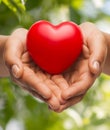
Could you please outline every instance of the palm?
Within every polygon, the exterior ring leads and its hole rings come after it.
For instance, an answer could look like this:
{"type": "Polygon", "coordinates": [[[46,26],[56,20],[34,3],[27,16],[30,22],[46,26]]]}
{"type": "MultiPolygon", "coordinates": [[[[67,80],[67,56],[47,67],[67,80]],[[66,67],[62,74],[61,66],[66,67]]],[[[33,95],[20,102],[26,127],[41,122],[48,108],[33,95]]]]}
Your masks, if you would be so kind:
{"type": "Polygon", "coordinates": [[[81,100],[87,91],[91,86],[95,80],[96,79],[96,75],[93,75],[90,71],[88,64],[89,56],[88,58],[83,55],[85,54],[82,54],[73,66],[72,66],[65,72],[61,75],[54,75],[52,78],[52,79],[59,87],[62,91],[61,97],[64,99],[62,103],[61,101],[61,106],[59,110],[57,112],[61,111],[75,104],[81,100]]]}
{"type": "MultiPolygon", "coordinates": [[[[54,100],[56,96],[61,105],[60,109],[56,110],[57,112],[62,110],[78,102],[82,99],[83,96],[91,85],[92,85],[96,77],[90,72],[88,65],[88,58],[87,58],[82,54],[73,66],[70,67],[67,71],[62,74],[58,75],[51,75],[41,70],[32,60],[27,52],[25,52],[22,56],[22,60],[24,68],[24,75],[22,75],[26,78],[24,79],[22,78],[23,82],[25,80],[25,83],[30,81],[29,80],[29,79],[33,79],[32,80],[32,85],[29,86],[29,82],[27,88],[27,83],[24,87],[26,86],[26,90],[27,89],[35,96],[43,100],[45,99],[39,94],[37,93],[36,95],[36,90],[40,89],[38,88],[32,88],[31,86],[34,86],[33,81],[34,79],[31,78],[34,78],[35,77],[37,81],[36,83],[37,83],[40,88],[45,88],[42,86],[47,85],[54,95],[54,100]],[[62,98],[63,96],[63,100],[62,98]]],[[[48,100],[44,100],[47,102],[48,104],[48,100]]],[[[53,102],[51,99],[51,103],[53,102]]],[[[41,89],[40,91],[42,91],[41,89]]]]}
{"type": "Polygon", "coordinates": [[[71,67],[69,71],[68,69],[68,72],[65,73],[64,76],[68,83],[70,87],[76,87],[76,91],[75,95],[79,95],[81,92],[82,94],[87,91],[87,89],[91,86],[95,79],[95,76],[90,72],[88,64],[88,59],[87,59],[83,56],[81,56],[77,61],[74,66],[71,67]]]}
{"type": "Polygon", "coordinates": [[[22,58],[21,59],[24,67],[24,71],[23,75],[21,79],[22,81],[20,82],[24,82],[26,83],[21,86],[26,89],[30,92],[36,97],[37,97],[46,102],[54,109],[57,109],[59,107],[59,103],[61,91],[60,89],[51,79],[52,76],[49,74],[40,69],[33,61],[28,52],[26,51],[22,56],[22,58]],[[48,91],[52,92],[51,93],[51,98],[48,98],[48,91]]]}

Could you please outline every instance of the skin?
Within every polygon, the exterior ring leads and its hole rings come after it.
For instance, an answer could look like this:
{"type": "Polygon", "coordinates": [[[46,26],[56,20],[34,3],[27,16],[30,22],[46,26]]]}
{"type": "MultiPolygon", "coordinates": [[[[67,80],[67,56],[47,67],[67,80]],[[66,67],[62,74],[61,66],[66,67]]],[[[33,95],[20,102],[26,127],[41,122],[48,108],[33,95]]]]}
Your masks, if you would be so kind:
{"type": "Polygon", "coordinates": [[[34,64],[26,49],[26,36],[28,31],[25,29],[21,28],[14,31],[7,39],[8,40],[4,40],[3,45],[1,43],[1,50],[4,50],[1,55],[2,55],[1,59],[2,63],[0,67],[4,67],[4,68],[2,69],[6,71],[0,73],[1,77],[11,77],[11,78],[13,81],[24,89],[28,91],[33,95],[38,98],[45,101],[50,107],[54,110],[58,109],[60,106],[59,100],[57,98],[55,94],[55,90],[58,94],[59,93],[59,89],[55,83],[51,80],[50,79],[50,75],[42,72],[39,68],[39,67],[34,64]],[[3,66],[3,63],[5,65],[3,66]]]}
{"type": "Polygon", "coordinates": [[[79,58],[74,65],[70,67],[67,71],[62,74],[58,75],[52,75],[48,74],[40,69],[37,65],[34,64],[26,49],[26,36],[28,31],[27,30],[22,28],[20,29],[15,30],[10,36],[0,36],[0,68],[5,71],[0,71],[0,76],[3,77],[11,77],[13,81],[24,89],[28,91],[33,95],[38,98],[39,98],[47,103],[50,109],[56,112],[61,112],[67,108],[81,101],[88,90],[92,85],[100,74],[102,71],[106,74],[110,74],[110,68],[109,70],[110,62],[109,58],[110,56],[110,35],[106,33],[102,32],[98,29],[96,27],[94,24],[87,22],[80,25],[80,28],[82,32],[84,41],[83,48],[83,50],[79,58]]]}
{"type": "MultiPolygon", "coordinates": [[[[64,100],[66,100],[66,103],[60,106],[59,112],[77,103],[82,100],[84,96],[88,90],[90,88],[102,71],[105,72],[104,70],[108,68],[109,68],[110,60],[106,57],[110,57],[108,50],[108,46],[110,46],[110,45],[106,44],[109,43],[109,42],[106,37],[106,33],[105,35],[100,31],[96,28],[94,24],[90,23],[87,22],[80,25],[80,26],[84,39],[83,51],[79,58],[76,62],[76,64],[69,69],[63,76],[69,85],[67,89],[65,90],[62,89],[62,95],[61,95],[64,100]],[[107,64],[104,63],[107,62],[107,64]]],[[[109,72],[108,74],[110,74],[109,72]]],[[[63,86],[62,87],[63,89],[63,86]]]]}

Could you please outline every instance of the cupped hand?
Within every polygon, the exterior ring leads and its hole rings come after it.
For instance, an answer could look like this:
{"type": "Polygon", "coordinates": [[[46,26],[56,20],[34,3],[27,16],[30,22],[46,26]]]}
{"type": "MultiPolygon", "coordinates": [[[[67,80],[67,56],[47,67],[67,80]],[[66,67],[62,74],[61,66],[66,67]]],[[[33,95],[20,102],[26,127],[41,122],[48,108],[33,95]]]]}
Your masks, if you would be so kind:
{"type": "Polygon", "coordinates": [[[102,71],[107,51],[107,47],[105,38],[101,32],[93,24],[89,23],[85,23],[80,25],[81,30],[83,35],[84,42],[83,46],[83,50],[79,58],[74,65],[70,67],[67,71],[62,74],[58,75],[51,75],[44,72],[37,66],[34,64],[28,53],[26,49],[26,38],[27,30],[23,29],[19,29],[14,32],[10,37],[6,45],[4,53],[4,59],[7,66],[14,81],[25,89],[32,93],[34,96],[38,97],[48,103],[49,107],[53,110],[57,112],[60,112],[82,100],[88,89],[90,88],[102,71]]]}
{"type": "Polygon", "coordinates": [[[51,75],[48,74],[44,72],[36,65],[34,63],[28,53],[26,47],[26,36],[28,31],[25,29],[21,28],[14,31],[8,39],[5,45],[4,50],[4,61],[10,73],[10,75],[13,81],[23,88],[30,92],[30,93],[36,97],[37,97],[46,102],[53,110],[57,110],[60,106],[59,99],[58,97],[61,93],[60,89],[51,79],[51,75]]]}
{"type": "Polygon", "coordinates": [[[106,40],[103,34],[94,24],[87,22],[80,25],[80,28],[82,32],[84,41],[83,48],[82,52],[79,58],[74,65],[69,68],[65,73],[61,75],[53,76],[52,80],[59,86],[62,91],[62,92],[61,96],[64,102],[61,103],[60,107],[61,108],[56,111],[59,112],[60,112],[73,105],[77,103],[82,100],[87,91],[93,84],[102,71],[105,60],[107,53],[107,45],[106,40]],[[67,83],[66,87],[63,86],[66,86],[61,82],[65,82],[66,85],[67,83]],[[60,80],[59,78],[60,76],[60,80]]]}
{"type": "Polygon", "coordinates": [[[62,91],[61,97],[63,102],[61,102],[60,107],[60,108],[55,111],[57,112],[61,112],[69,107],[70,107],[81,101],[89,88],[91,87],[95,80],[97,76],[92,73],[91,72],[88,65],[88,58],[85,58],[82,54],[80,57],[74,65],[67,71],[62,75],[56,75],[52,77],[52,80],[59,86],[62,91]],[[62,82],[64,82],[64,79],[68,87],[64,87],[62,82]],[[62,80],[59,81],[59,77],[62,77],[62,80]]]}

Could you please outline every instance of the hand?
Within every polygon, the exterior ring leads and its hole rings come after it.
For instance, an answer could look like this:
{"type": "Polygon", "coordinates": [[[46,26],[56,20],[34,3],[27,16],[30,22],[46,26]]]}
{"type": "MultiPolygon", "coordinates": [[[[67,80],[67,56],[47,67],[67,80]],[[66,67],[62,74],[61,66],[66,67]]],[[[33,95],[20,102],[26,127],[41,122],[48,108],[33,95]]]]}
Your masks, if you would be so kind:
{"type": "Polygon", "coordinates": [[[36,97],[37,97],[46,102],[53,110],[57,110],[60,106],[60,105],[59,101],[57,97],[61,92],[58,86],[51,80],[51,76],[48,74],[40,70],[39,67],[34,64],[32,60],[27,51],[26,46],[26,36],[28,31],[24,29],[18,29],[14,31],[8,39],[4,46],[4,61],[10,73],[12,80],[20,86],[28,91],[36,97]]]}
{"type": "Polygon", "coordinates": [[[25,45],[25,39],[23,34],[26,34],[27,32],[23,33],[22,31],[18,30],[13,33],[11,38],[8,41],[7,47],[5,47],[7,51],[5,51],[5,61],[10,71],[10,73],[16,82],[29,91],[34,95],[40,98],[49,104],[51,109],[57,112],[60,112],[69,107],[75,104],[81,100],[87,91],[91,86],[94,82],[97,77],[101,73],[106,55],[107,48],[106,45],[106,41],[103,35],[102,34],[93,24],[89,23],[85,23],[81,25],[80,25],[84,38],[84,42],[83,51],[80,57],[77,61],[75,65],[74,65],[64,73],[60,75],[50,75],[44,72],[34,65],[26,50],[25,45]],[[8,50],[7,48],[9,48],[12,44],[16,43],[21,43],[22,41],[22,44],[16,44],[16,47],[16,48],[20,48],[19,49],[14,49],[15,47],[12,47],[8,50]],[[19,73],[16,73],[15,68],[17,67],[12,67],[17,63],[18,63],[19,73]],[[17,39],[24,39],[24,40],[15,42],[17,41],[11,40],[16,38],[14,37],[17,36],[16,40],[17,39]],[[9,56],[9,54],[15,54],[16,58],[9,56]],[[12,72],[15,72],[15,76],[13,76],[12,72]],[[19,38],[18,34],[21,34],[19,38]],[[32,77],[34,77],[34,81],[33,79],[32,77]]]}
{"type": "Polygon", "coordinates": [[[59,86],[62,91],[61,98],[62,96],[62,100],[64,100],[64,102],[60,104],[60,108],[55,111],[57,112],[61,112],[69,107],[74,105],[82,100],[88,89],[91,87],[95,80],[98,75],[94,75],[94,74],[90,72],[90,70],[88,66],[88,59],[86,59],[82,54],[79,59],[77,61],[75,65],[74,65],[67,71],[62,75],[59,75],[53,76],[52,80],[59,86]],[[68,87],[64,87],[62,81],[66,83],[68,87]],[[66,81],[63,81],[64,80],[66,81]]]}
{"type": "Polygon", "coordinates": [[[62,75],[60,75],[60,79],[59,80],[59,75],[55,76],[54,75],[52,79],[62,90],[62,92],[61,97],[66,101],[62,103],[59,110],[56,111],[59,112],[60,112],[69,107],[77,103],[81,100],[82,100],[88,89],[90,88],[102,71],[105,60],[107,53],[107,43],[105,38],[102,32],[97,29],[92,23],[88,23],[88,22],[80,25],[81,30],[83,35],[84,40],[83,51],[76,63],[76,64],[72,66],[69,70],[62,75]],[[64,88],[62,82],[67,82],[64,84],[68,84],[64,88]]]}

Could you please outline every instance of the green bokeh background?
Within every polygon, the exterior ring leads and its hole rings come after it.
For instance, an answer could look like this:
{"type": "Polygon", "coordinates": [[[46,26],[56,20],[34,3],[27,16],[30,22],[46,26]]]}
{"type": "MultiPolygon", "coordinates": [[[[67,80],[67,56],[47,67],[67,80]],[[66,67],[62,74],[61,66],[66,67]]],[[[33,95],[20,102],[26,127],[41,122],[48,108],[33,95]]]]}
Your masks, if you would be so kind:
{"type": "MultiPolygon", "coordinates": [[[[16,85],[8,78],[0,79],[0,130],[109,130],[110,128],[110,77],[106,75],[102,74],[96,81],[84,98],[81,102],[59,114],[53,112],[48,109],[47,105],[37,100],[28,93],[24,91],[16,85]]],[[[36,21],[43,19],[51,21],[53,24],[57,24],[63,21],[71,20],[79,24],[83,22],[88,21],[95,23],[98,27],[104,31],[109,31],[110,25],[110,9],[108,8],[108,4],[110,7],[110,0],[96,0],[98,1],[92,0],[0,0],[0,34],[4,35],[8,35],[15,29],[21,27],[28,28],[36,21]]]]}

